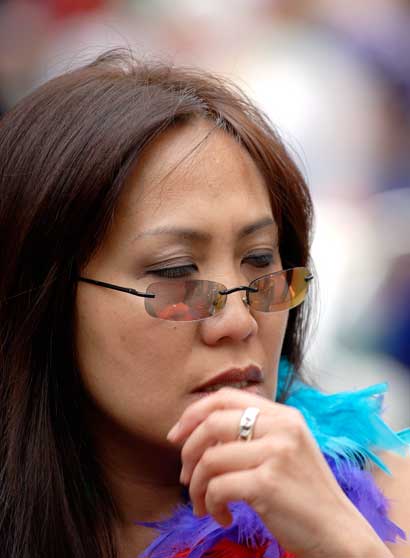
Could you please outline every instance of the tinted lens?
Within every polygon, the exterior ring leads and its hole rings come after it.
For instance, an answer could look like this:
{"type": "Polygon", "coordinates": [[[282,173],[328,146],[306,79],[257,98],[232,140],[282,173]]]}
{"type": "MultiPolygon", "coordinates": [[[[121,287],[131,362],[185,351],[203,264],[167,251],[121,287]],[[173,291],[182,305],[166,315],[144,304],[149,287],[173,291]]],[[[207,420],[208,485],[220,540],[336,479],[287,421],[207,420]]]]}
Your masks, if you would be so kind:
{"type": "Polygon", "coordinates": [[[250,304],[254,310],[265,312],[274,312],[294,308],[303,302],[307,292],[309,272],[305,267],[299,267],[274,273],[260,278],[250,283],[250,287],[259,289],[256,293],[249,292],[249,300],[250,304]]]}
{"type": "Polygon", "coordinates": [[[175,321],[191,321],[200,320],[211,316],[223,308],[227,298],[219,293],[227,288],[222,284],[209,281],[195,280],[177,281],[165,281],[151,284],[147,289],[147,293],[155,294],[155,298],[145,298],[145,307],[147,311],[151,316],[163,319],[175,321]]]}

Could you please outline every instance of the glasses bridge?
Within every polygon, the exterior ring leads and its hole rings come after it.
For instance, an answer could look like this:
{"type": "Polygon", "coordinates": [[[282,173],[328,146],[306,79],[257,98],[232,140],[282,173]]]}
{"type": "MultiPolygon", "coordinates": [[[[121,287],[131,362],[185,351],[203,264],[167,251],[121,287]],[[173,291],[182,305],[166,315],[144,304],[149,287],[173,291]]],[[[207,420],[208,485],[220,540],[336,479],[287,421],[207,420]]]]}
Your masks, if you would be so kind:
{"type": "Polygon", "coordinates": [[[234,288],[221,291],[219,291],[219,294],[224,295],[226,295],[239,291],[253,292],[254,293],[258,292],[258,289],[256,288],[251,287],[247,286],[239,286],[241,287],[236,287],[234,288]]]}
{"type": "Polygon", "coordinates": [[[133,288],[116,285],[85,277],[77,277],[77,281],[83,281],[106,288],[112,289],[136,296],[143,297],[146,312],[152,317],[166,320],[179,321],[197,321],[209,318],[222,311],[225,306],[227,299],[226,295],[240,291],[246,291],[242,296],[243,302],[257,312],[269,313],[290,310],[300,305],[306,297],[308,284],[314,278],[311,272],[305,267],[295,267],[267,274],[253,280],[249,284],[227,289],[224,284],[211,281],[196,279],[191,279],[172,281],[160,281],[152,283],[147,287],[146,292],[137,291],[133,288]]]}

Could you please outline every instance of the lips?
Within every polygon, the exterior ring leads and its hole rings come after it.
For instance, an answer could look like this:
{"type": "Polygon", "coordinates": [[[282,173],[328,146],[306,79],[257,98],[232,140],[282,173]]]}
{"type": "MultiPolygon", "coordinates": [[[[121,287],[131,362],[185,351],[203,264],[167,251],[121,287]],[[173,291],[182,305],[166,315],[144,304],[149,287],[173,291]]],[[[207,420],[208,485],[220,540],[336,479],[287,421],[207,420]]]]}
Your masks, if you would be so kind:
{"type": "Polygon", "coordinates": [[[263,374],[260,368],[255,365],[249,365],[244,368],[233,368],[225,371],[215,376],[194,390],[193,393],[200,392],[212,386],[219,384],[225,384],[241,382],[260,383],[263,381],[263,374]]]}

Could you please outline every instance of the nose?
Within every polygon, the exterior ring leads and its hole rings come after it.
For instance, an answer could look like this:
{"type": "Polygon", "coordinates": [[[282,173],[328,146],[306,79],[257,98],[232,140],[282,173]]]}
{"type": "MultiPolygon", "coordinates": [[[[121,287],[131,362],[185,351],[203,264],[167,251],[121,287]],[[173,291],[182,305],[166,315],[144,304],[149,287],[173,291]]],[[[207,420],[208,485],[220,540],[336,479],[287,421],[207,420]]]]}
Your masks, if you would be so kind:
{"type": "Polygon", "coordinates": [[[246,298],[246,293],[243,291],[238,291],[227,295],[225,307],[218,313],[210,318],[200,322],[201,334],[203,339],[206,344],[213,345],[218,343],[223,339],[237,342],[246,340],[256,334],[258,330],[258,324],[247,303],[246,298]]]}

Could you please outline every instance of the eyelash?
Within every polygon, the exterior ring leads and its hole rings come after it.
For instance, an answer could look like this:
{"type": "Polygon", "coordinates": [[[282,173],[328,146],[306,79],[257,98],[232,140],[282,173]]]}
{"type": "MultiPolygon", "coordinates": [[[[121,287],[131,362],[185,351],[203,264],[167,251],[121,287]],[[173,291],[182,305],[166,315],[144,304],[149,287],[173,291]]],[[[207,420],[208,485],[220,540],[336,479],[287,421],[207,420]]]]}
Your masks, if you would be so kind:
{"type": "MultiPolygon", "coordinates": [[[[155,270],[151,270],[149,273],[165,278],[177,278],[186,276],[193,272],[198,271],[196,265],[193,264],[189,265],[165,268],[155,270]]],[[[263,264],[254,266],[256,267],[266,267],[272,264],[274,259],[273,254],[265,254],[261,255],[248,256],[246,259],[249,260],[256,260],[263,264]]]]}

